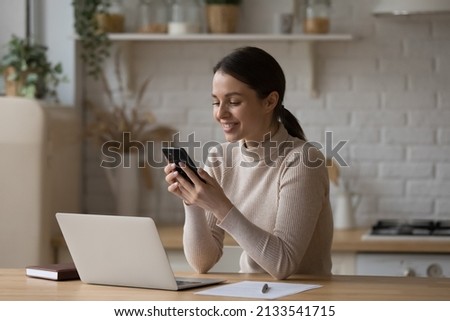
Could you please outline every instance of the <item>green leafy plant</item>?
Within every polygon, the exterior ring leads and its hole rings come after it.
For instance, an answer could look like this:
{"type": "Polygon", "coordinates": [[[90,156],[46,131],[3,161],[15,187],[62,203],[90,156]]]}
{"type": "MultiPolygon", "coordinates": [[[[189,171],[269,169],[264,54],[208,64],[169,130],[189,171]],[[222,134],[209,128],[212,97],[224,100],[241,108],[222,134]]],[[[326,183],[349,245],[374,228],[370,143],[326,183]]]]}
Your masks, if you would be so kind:
{"type": "Polygon", "coordinates": [[[30,98],[53,98],[57,99],[57,94],[56,89],[60,82],[67,80],[62,74],[63,71],[61,63],[54,65],[47,59],[47,47],[42,45],[33,43],[31,39],[27,38],[20,38],[14,35],[8,43],[8,51],[2,58],[0,64],[0,70],[5,76],[8,95],[15,95],[30,98]]]}
{"type": "Polygon", "coordinates": [[[81,58],[85,64],[88,74],[96,79],[99,79],[103,63],[110,55],[110,49],[111,43],[107,33],[99,28],[98,23],[95,17],[98,13],[106,13],[111,4],[109,0],[72,0],[72,4],[74,11],[74,26],[79,38],[81,45],[81,58]]]}

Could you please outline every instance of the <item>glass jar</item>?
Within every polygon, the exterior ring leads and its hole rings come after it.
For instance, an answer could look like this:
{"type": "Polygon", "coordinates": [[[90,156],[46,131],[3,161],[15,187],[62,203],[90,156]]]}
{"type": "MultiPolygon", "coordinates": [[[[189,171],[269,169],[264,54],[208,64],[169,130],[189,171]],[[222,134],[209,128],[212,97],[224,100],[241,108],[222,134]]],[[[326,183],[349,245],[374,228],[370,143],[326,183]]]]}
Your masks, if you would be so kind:
{"type": "Polygon", "coordinates": [[[117,33],[124,32],[125,20],[124,8],[123,7],[122,0],[112,0],[110,6],[108,7],[106,12],[96,14],[96,19],[98,26],[99,30],[106,32],[117,33]]]}
{"type": "Polygon", "coordinates": [[[201,7],[197,0],[172,0],[170,6],[170,16],[168,26],[168,33],[175,35],[182,34],[199,33],[201,29],[201,7]]]}
{"type": "Polygon", "coordinates": [[[323,34],[329,32],[330,24],[330,0],[307,0],[306,5],[306,12],[305,16],[303,29],[304,33],[315,34],[323,34]]]}
{"type": "Polygon", "coordinates": [[[137,18],[138,24],[137,32],[146,33],[167,33],[168,13],[168,7],[165,0],[140,0],[140,4],[138,8],[137,18]]]}

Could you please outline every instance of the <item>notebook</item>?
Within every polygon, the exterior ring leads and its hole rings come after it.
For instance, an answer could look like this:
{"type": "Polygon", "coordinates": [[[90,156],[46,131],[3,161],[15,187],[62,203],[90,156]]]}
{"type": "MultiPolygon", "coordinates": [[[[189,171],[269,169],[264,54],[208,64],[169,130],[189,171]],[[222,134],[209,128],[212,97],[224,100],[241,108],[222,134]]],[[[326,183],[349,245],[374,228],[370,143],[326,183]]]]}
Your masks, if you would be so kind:
{"type": "Polygon", "coordinates": [[[135,287],[169,290],[179,290],[215,284],[225,281],[221,279],[193,278],[175,278],[174,274],[153,220],[149,217],[142,217],[65,213],[57,213],[56,218],[82,282],[92,284],[135,287]]]}
{"type": "Polygon", "coordinates": [[[56,264],[48,264],[33,266],[26,266],[26,275],[30,277],[40,278],[58,281],[72,280],[79,279],[79,276],[75,266],[73,263],[60,263],[56,264]]]}

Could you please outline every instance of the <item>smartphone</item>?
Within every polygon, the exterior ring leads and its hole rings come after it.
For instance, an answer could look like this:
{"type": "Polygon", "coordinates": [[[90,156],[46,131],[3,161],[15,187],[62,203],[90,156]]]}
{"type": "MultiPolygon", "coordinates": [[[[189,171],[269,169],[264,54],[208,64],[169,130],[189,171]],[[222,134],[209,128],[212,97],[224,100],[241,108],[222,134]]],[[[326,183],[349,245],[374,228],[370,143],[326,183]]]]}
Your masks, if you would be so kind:
{"type": "Polygon", "coordinates": [[[183,170],[179,165],[180,162],[184,163],[199,177],[201,181],[205,182],[205,180],[200,177],[197,171],[198,170],[195,164],[191,158],[190,158],[185,149],[178,147],[162,147],[162,151],[165,156],[170,163],[175,163],[177,172],[192,184],[195,185],[192,181],[183,170]]]}

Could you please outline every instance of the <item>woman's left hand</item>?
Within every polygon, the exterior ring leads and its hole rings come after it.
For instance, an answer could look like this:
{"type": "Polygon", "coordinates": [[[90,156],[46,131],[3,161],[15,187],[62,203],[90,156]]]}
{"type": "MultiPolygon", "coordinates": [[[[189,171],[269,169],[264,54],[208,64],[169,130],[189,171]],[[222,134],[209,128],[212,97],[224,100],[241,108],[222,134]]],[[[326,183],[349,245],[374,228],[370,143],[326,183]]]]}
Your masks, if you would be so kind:
{"type": "Polygon", "coordinates": [[[194,184],[192,184],[176,172],[173,172],[178,183],[178,187],[182,197],[187,204],[195,205],[213,213],[221,221],[231,209],[233,205],[227,197],[220,186],[215,179],[202,169],[198,169],[198,175],[206,182],[202,182],[192,170],[184,164],[180,162],[180,166],[194,184]]]}

